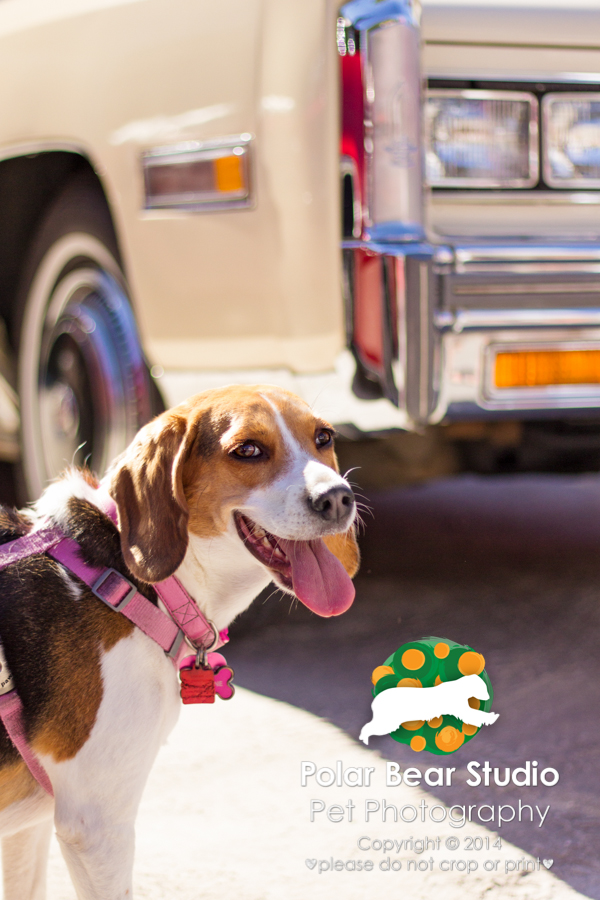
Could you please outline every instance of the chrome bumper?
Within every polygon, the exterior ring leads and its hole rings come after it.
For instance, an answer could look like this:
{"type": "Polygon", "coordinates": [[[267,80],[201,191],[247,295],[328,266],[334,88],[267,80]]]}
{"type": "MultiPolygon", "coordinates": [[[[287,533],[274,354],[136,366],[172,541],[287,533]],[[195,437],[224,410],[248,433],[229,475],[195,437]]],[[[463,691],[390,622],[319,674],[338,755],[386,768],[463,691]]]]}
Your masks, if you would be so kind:
{"type": "Polygon", "coordinates": [[[564,385],[539,388],[497,389],[493,383],[495,355],[500,351],[538,349],[600,349],[600,245],[536,244],[524,241],[517,244],[446,246],[347,242],[345,246],[345,277],[349,344],[356,357],[359,369],[417,424],[472,418],[549,416],[554,411],[600,410],[600,385],[564,385]]]}

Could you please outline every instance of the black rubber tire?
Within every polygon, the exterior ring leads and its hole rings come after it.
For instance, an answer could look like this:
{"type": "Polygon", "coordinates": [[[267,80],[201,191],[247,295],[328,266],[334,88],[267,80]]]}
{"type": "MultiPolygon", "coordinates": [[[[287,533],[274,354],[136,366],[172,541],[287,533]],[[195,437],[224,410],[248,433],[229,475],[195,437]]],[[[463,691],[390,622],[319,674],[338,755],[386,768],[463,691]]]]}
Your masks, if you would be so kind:
{"type": "Polygon", "coordinates": [[[112,459],[125,448],[140,427],[157,412],[156,394],[146,366],[121,264],[109,210],[97,185],[88,174],[75,177],[50,206],[29,249],[18,294],[13,341],[17,351],[21,457],[16,467],[17,491],[20,499],[34,500],[49,481],[70,464],[86,464],[101,476],[112,459]]]}

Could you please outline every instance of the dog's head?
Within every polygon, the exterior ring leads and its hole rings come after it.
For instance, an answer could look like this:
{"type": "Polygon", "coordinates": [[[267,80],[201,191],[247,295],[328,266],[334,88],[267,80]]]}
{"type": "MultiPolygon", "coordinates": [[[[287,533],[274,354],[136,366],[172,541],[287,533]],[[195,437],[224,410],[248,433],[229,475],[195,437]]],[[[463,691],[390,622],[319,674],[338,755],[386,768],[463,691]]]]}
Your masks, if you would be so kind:
{"type": "Polygon", "coordinates": [[[463,676],[461,680],[464,686],[465,693],[467,693],[469,697],[473,697],[484,702],[489,699],[489,690],[484,680],[478,674],[472,674],[467,676],[463,676]]]}
{"type": "Polygon", "coordinates": [[[110,491],[117,505],[123,554],[131,571],[142,580],[155,583],[173,574],[184,560],[190,535],[209,539],[230,532],[279,587],[295,595],[314,612],[327,616],[342,613],[351,605],[355,593],[349,577],[356,573],[359,558],[354,531],[356,504],[350,485],[338,472],[331,425],[314,415],[307,404],[289,392],[270,386],[236,386],[202,393],[158,417],[142,429],[126,452],[117,461],[110,476],[110,491]]]}

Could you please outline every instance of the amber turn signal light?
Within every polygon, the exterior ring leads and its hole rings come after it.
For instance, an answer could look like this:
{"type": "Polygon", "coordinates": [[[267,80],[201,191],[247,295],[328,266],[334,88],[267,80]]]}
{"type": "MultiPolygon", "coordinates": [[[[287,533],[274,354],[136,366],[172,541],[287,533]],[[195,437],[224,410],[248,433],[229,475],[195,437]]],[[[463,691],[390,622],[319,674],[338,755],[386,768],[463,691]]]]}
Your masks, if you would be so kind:
{"type": "Polygon", "coordinates": [[[570,350],[552,351],[542,350],[497,353],[495,360],[494,383],[496,388],[523,388],[580,384],[600,384],[600,349],[570,350]]]}

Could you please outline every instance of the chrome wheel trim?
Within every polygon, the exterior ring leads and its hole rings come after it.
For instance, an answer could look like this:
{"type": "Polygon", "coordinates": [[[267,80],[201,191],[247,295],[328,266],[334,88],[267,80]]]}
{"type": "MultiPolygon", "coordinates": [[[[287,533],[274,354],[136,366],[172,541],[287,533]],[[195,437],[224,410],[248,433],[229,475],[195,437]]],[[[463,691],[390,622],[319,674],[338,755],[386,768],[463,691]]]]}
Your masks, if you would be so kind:
{"type": "Polygon", "coordinates": [[[113,458],[124,449],[149,415],[147,378],[136,327],[119,266],[104,244],[87,233],[71,233],[56,241],[43,258],[30,287],[21,332],[19,359],[19,389],[21,410],[22,464],[29,497],[37,497],[49,481],[70,463],[83,463],[88,456],[90,466],[101,475],[113,458]],[[65,364],[65,355],[71,357],[72,373],[65,364]],[[83,437],[87,447],[78,449],[83,437]]]}

